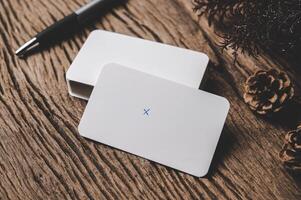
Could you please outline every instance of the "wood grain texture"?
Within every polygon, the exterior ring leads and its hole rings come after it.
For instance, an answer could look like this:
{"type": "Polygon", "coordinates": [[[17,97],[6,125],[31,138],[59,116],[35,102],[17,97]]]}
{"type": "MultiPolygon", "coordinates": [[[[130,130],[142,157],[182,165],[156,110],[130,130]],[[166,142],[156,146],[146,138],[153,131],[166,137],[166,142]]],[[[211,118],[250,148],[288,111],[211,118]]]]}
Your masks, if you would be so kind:
{"type": "Polygon", "coordinates": [[[126,5],[112,11],[68,40],[25,59],[19,59],[13,54],[15,50],[37,32],[76,9],[85,3],[84,0],[64,0],[60,1],[44,0],[0,0],[0,199],[22,200],[27,199],[176,199],[278,199],[288,200],[301,199],[301,180],[284,170],[278,158],[278,152],[282,145],[283,134],[296,125],[285,120],[273,121],[254,115],[243,102],[241,85],[249,75],[259,69],[275,68],[287,71],[294,82],[298,94],[300,94],[301,83],[300,79],[301,69],[298,62],[288,62],[272,53],[254,58],[243,55],[238,55],[238,62],[234,64],[231,49],[221,52],[218,44],[220,39],[208,25],[205,17],[199,19],[192,11],[191,1],[183,0],[130,0],[126,5]],[[93,29],[103,29],[183,47],[207,53],[211,60],[207,90],[226,97],[231,103],[231,109],[214,160],[211,172],[207,178],[197,178],[85,139],[79,136],[77,126],[87,102],[68,96],[65,73],[88,35],[93,29]]]}

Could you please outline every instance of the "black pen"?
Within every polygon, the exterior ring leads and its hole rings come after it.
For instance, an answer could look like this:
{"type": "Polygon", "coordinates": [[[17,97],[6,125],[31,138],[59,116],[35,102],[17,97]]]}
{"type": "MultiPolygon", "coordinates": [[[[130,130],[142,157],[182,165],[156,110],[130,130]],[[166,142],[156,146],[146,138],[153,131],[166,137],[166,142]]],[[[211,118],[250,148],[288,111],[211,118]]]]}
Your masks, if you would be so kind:
{"type": "Polygon", "coordinates": [[[76,11],[67,16],[48,27],[46,29],[39,33],[33,38],[20,47],[15,53],[18,56],[23,56],[27,52],[39,46],[45,46],[55,42],[63,39],[74,33],[75,31],[79,30],[80,27],[87,22],[92,18],[98,13],[116,4],[117,3],[121,3],[121,0],[93,0],[87,4],[76,11]]]}

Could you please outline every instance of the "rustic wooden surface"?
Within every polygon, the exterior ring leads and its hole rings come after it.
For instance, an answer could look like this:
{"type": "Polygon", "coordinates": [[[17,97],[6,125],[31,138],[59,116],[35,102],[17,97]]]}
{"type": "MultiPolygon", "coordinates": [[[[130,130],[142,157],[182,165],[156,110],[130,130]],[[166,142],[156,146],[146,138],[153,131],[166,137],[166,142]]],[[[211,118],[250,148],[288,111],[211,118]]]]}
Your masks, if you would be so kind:
{"type": "Polygon", "coordinates": [[[44,0],[0,0],[0,138],[0,199],[154,199],[301,199],[300,178],[290,174],[282,167],[277,155],[282,145],[282,135],[296,124],[286,124],[281,120],[276,122],[254,115],[242,101],[242,84],[247,76],[259,69],[276,68],[286,70],[295,83],[297,93],[301,87],[299,63],[288,63],[280,57],[271,55],[263,55],[255,59],[247,56],[239,55],[237,64],[233,64],[231,50],[221,52],[218,46],[219,39],[204,18],[199,19],[192,10],[191,0],[129,0],[127,5],[114,10],[67,41],[22,60],[14,56],[14,50],[43,28],[83,5],[85,0],[64,0],[60,1],[44,0]],[[96,28],[108,30],[166,43],[207,53],[211,60],[207,90],[227,97],[232,105],[214,161],[211,172],[207,178],[196,178],[128,154],[85,139],[79,136],[77,126],[87,102],[68,96],[65,74],[72,61],[90,32],[96,28]]]}

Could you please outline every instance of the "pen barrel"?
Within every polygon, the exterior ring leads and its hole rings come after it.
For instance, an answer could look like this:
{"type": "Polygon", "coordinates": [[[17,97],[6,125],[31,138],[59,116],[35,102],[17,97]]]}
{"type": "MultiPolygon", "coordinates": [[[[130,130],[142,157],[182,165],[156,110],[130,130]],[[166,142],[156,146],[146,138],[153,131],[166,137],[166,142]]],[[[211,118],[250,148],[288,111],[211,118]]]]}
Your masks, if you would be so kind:
{"type": "Polygon", "coordinates": [[[38,34],[37,33],[36,37],[41,45],[44,45],[62,40],[69,37],[71,35],[79,29],[79,25],[77,17],[78,17],[77,14],[73,13],[69,15],[58,21],[44,30],[38,34]]]}
{"type": "Polygon", "coordinates": [[[92,0],[92,1],[79,9],[76,11],[75,12],[78,16],[78,20],[80,24],[85,24],[91,20],[91,19],[102,16],[103,15],[108,12],[112,8],[122,4],[126,2],[126,0],[92,0]]]}

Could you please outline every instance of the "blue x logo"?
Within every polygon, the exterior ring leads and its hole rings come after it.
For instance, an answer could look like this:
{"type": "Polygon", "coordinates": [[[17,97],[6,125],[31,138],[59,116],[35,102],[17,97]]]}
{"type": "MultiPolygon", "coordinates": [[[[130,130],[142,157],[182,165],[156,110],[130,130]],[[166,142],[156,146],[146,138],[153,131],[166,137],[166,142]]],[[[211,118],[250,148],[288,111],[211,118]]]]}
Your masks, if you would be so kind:
{"type": "Polygon", "coordinates": [[[148,108],[149,109],[144,109],[144,115],[145,115],[149,116],[149,112],[151,110],[148,108]]]}

